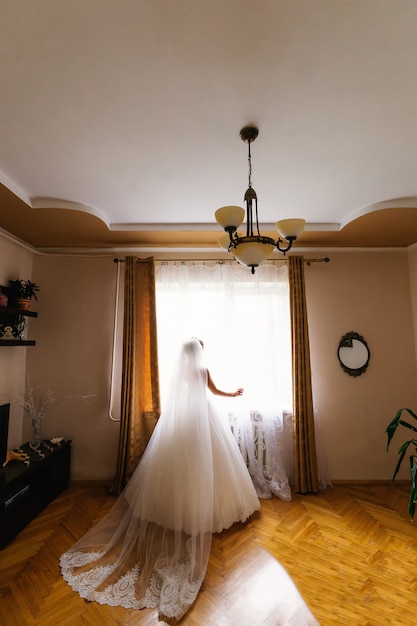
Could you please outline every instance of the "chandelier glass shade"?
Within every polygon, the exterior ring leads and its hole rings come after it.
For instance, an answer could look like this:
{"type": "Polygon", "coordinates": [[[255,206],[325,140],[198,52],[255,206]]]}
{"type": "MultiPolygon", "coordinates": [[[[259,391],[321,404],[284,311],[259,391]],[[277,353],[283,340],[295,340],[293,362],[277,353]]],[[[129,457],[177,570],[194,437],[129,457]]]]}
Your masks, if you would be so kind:
{"type": "Polygon", "coordinates": [[[248,143],[249,182],[244,198],[246,209],[246,235],[236,232],[245,219],[245,211],[242,207],[234,206],[225,206],[215,211],[215,218],[219,225],[228,233],[219,239],[219,244],[230,252],[237,261],[251,269],[253,275],[255,268],[262,264],[271,255],[275,248],[283,254],[290,250],[294,242],[304,228],[305,220],[296,218],[276,221],[276,227],[280,236],[276,242],[270,237],[260,235],[259,227],[257,195],[252,186],[251,176],[252,172],[250,145],[258,135],[258,129],[254,127],[244,127],[240,133],[241,139],[248,143]],[[285,239],[285,246],[281,246],[285,239]]]}

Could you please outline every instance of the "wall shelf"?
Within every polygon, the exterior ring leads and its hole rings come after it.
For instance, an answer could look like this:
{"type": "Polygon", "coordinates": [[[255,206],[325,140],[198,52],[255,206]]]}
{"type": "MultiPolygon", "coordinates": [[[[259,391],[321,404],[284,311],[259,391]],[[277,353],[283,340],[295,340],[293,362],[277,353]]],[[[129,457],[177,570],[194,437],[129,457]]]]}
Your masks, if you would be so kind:
{"type": "Polygon", "coordinates": [[[32,340],[0,340],[0,347],[9,346],[31,346],[36,345],[36,341],[32,340]]]}
{"type": "Polygon", "coordinates": [[[8,307],[0,306],[0,315],[19,315],[33,317],[37,317],[38,313],[34,311],[28,309],[24,309],[12,307],[8,307]]]}

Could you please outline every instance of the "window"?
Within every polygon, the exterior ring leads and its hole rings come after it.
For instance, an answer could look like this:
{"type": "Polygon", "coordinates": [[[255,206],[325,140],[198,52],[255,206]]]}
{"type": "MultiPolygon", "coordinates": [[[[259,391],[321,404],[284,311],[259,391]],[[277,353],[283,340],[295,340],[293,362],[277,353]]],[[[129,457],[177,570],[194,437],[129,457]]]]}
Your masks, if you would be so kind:
{"type": "Polygon", "coordinates": [[[244,387],[244,396],[237,398],[215,398],[224,405],[233,433],[247,465],[259,497],[268,498],[273,494],[285,500],[292,499],[289,479],[292,469],[292,409],[291,341],[288,279],[286,263],[278,266],[267,264],[257,269],[255,275],[236,263],[162,263],[156,267],[156,300],[158,331],[159,368],[162,398],[162,411],[172,368],[180,346],[187,337],[194,336],[204,340],[206,362],[216,386],[224,391],[233,391],[239,387],[244,387]]]}
{"type": "Polygon", "coordinates": [[[206,363],[218,388],[231,391],[241,386],[245,389],[244,402],[253,409],[269,407],[292,410],[291,342],[288,277],[286,264],[273,265],[267,264],[257,269],[253,276],[248,269],[234,263],[171,263],[159,263],[156,268],[156,283],[159,361],[162,398],[169,380],[173,357],[178,353],[179,346],[186,337],[194,336],[204,340],[206,363]]]}

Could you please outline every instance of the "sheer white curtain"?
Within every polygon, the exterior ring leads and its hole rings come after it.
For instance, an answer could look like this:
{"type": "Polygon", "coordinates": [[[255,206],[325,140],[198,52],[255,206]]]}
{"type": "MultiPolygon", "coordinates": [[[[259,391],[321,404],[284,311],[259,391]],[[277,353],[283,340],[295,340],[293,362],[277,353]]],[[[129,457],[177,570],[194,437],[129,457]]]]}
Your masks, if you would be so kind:
{"type": "Polygon", "coordinates": [[[239,387],[244,387],[244,395],[239,398],[216,399],[229,417],[231,427],[247,464],[259,496],[265,498],[275,495],[286,500],[292,499],[288,478],[292,472],[292,414],[291,344],[288,276],[286,264],[266,264],[257,269],[255,275],[236,263],[196,262],[167,262],[156,265],[156,289],[159,367],[163,407],[173,365],[172,359],[178,352],[179,346],[186,337],[194,336],[204,340],[206,362],[215,383],[221,390],[232,391],[239,387]]]}

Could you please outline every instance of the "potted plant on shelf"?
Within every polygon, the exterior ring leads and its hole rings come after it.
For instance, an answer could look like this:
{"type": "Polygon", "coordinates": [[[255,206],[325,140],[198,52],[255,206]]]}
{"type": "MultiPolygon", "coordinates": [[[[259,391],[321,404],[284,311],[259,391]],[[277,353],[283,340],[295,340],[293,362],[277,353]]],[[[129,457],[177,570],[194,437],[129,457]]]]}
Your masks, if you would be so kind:
{"type": "MultiPolygon", "coordinates": [[[[394,481],[404,459],[409,446],[414,446],[415,450],[409,457],[411,476],[411,481],[410,496],[408,504],[408,510],[411,520],[413,520],[417,501],[417,439],[413,438],[404,442],[400,447],[397,452],[400,456],[395,469],[392,479],[394,481]]],[[[388,426],[386,432],[388,437],[387,446],[387,450],[397,429],[400,425],[416,433],[417,433],[417,427],[401,418],[403,411],[405,411],[413,418],[417,421],[417,414],[408,408],[402,408],[397,413],[394,418],[388,426]]]]}
{"type": "Polygon", "coordinates": [[[32,298],[37,299],[37,293],[40,289],[36,283],[29,280],[17,279],[15,280],[9,280],[9,294],[17,307],[24,309],[29,309],[30,307],[32,298]]]}

